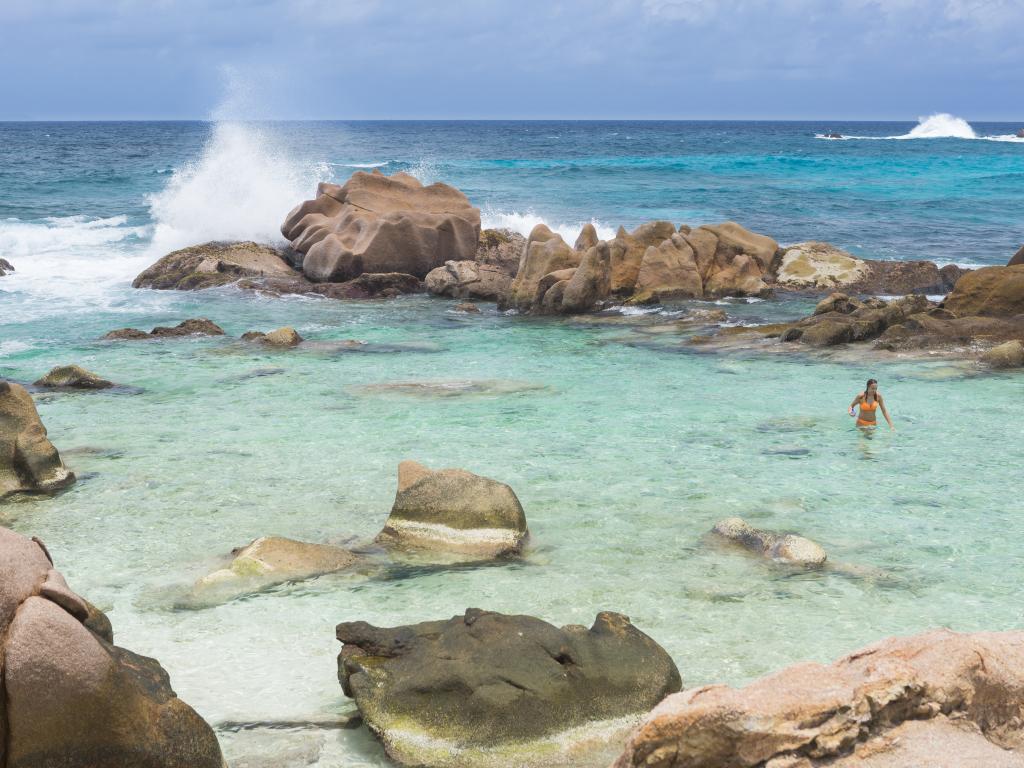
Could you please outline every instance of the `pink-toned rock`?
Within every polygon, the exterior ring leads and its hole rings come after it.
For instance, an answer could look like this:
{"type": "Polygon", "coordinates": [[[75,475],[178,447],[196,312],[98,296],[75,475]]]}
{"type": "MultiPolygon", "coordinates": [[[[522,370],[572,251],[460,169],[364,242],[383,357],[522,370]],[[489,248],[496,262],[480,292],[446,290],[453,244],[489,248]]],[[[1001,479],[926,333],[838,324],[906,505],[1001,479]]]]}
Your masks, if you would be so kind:
{"type": "Polygon", "coordinates": [[[701,276],[697,266],[693,249],[683,235],[675,234],[657,246],[649,246],[643,257],[637,278],[632,302],[643,303],[671,298],[699,298],[703,296],[703,289],[701,276]]]}
{"type": "Polygon", "coordinates": [[[531,232],[524,249],[518,272],[511,286],[508,296],[502,300],[500,306],[514,308],[527,312],[543,299],[544,293],[538,292],[544,277],[552,273],[577,268],[583,255],[567,245],[561,237],[543,224],[538,224],[531,232]]]}
{"type": "Polygon", "coordinates": [[[713,684],[667,697],[632,734],[614,768],[815,768],[822,766],[853,768],[1022,766],[1024,758],[1024,632],[962,634],[941,630],[910,637],[887,639],[856,652],[828,666],[811,663],[798,664],[739,689],[713,684]]]}
{"type": "Polygon", "coordinates": [[[630,233],[620,227],[615,238],[609,242],[611,270],[610,288],[613,294],[629,297],[634,291],[641,264],[648,247],[657,246],[677,232],[675,225],[666,221],[652,221],[641,225],[630,233]]]}

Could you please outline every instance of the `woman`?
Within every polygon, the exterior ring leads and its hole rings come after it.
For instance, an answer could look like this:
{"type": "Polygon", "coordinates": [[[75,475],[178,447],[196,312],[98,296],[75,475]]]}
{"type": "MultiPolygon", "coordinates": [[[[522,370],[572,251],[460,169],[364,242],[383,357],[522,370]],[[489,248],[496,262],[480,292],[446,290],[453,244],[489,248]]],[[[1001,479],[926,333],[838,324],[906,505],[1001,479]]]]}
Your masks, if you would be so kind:
{"type": "Polygon", "coordinates": [[[882,413],[890,428],[894,430],[894,425],[887,411],[883,398],[877,389],[877,381],[869,378],[864,392],[857,395],[851,404],[849,411],[850,416],[857,415],[856,426],[864,428],[872,428],[877,426],[876,411],[880,408],[882,413]],[[859,404],[859,415],[855,414],[855,408],[859,404]]]}

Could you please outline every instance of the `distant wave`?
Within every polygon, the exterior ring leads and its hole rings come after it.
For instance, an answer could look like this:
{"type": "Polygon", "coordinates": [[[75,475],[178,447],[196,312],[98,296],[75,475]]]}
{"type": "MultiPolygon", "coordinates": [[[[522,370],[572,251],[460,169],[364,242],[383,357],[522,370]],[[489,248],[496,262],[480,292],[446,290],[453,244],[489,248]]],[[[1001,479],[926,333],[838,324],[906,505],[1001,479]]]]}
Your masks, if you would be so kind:
{"type": "Polygon", "coordinates": [[[348,168],[365,169],[381,168],[390,164],[390,161],[383,161],[385,162],[365,163],[328,163],[332,166],[348,168]]]}
{"type": "MultiPolygon", "coordinates": [[[[574,244],[582,228],[586,222],[582,221],[573,223],[563,222],[552,222],[532,211],[528,211],[524,213],[496,211],[492,209],[485,209],[482,213],[482,228],[509,229],[525,236],[529,235],[531,230],[538,224],[545,224],[553,231],[557,233],[570,245],[574,244]]],[[[599,239],[610,240],[615,237],[616,229],[593,218],[589,223],[595,226],[599,239]]]]}
{"type": "Polygon", "coordinates": [[[1024,139],[1011,134],[986,136],[979,136],[970,124],[962,118],[946,113],[940,113],[925,117],[921,117],[917,126],[906,134],[887,136],[844,135],[837,138],[824,134],[816,134],[815,138],[829,140],[897,140],[950,138],[970,140],[981,140],[1020,143],[1024,143],[1024,139]]]}

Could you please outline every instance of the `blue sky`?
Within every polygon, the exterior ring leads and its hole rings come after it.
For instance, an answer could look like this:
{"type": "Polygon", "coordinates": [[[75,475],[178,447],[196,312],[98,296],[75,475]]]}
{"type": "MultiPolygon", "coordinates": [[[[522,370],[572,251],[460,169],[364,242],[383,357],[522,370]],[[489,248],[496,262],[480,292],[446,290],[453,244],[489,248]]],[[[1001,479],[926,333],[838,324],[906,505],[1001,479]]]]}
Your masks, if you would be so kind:
{"type": "Polygon", "coordinates": [[[0,0],[0,119],[183,119],[215,116],[293,119],[434,118],[734,118],[913,119],[942,110],[973,120],[1024,120],[1024,0],[466,0],[462,2],[385,0],[0,0]]]}

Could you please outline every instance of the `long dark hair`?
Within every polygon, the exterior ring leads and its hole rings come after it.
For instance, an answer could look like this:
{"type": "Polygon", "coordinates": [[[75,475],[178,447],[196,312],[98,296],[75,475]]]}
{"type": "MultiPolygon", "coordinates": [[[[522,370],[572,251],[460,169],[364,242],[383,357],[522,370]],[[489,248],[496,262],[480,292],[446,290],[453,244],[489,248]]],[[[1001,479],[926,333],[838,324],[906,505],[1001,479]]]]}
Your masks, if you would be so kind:
{"type": "MultiPolygon", "coordinates": [[[[865,389],[865,400],[870,393],[870,385],[878,383],[876,379],[870,378],[867,382],[865,389]]],[[[874,399],[877,399],[877,393],[876,395],[874,399]]]]}

